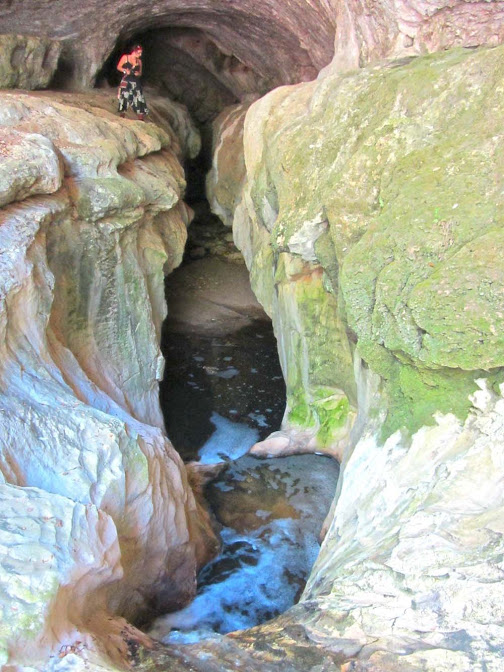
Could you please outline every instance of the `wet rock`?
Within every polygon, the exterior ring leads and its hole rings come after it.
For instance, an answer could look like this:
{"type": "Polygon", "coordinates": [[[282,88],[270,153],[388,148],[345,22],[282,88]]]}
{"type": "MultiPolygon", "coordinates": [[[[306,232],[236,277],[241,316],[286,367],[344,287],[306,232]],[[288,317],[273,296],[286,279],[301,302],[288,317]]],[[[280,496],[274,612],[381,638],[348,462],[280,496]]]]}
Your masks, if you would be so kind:
{"type": "Polygon", "coordinates": [[[26,558],[25,566],[14,567],[2,558],[2,585],[26,585],[31,592],[8,591],[1,603],[6,613],[20,613],[15,632],[2,632],[2,664],[11,650],[10,663],[23,662],[25,653],[36,669],[48,670],[47,656],[83,641],[82,629],[95,635],[97,644],[86,640],[86,650],[101,650],[118,660],[128,660],[129,648],[121,632],[129,627],[119,616],[142,620],[163,605],[179,606],[194,596],[196,570],[210,559],[216,544],[208,516],[192,494],[183,464],[163,432],[157,385],[163,367],[159,344],[161,322],[165,314],[163,275],[181,261],[186,235],[187,211],[180,199],[184,184],[176,135],[149,124],[120,120],[109,111],[110,95],[92,93],[91,97],[3,92],[0,119],[5,127],[6,165],[25,150],[28,161],[2,195],[9,202],[0,212],[0,331],[1,335],[0,468],[8,491],[2,505],[2,519],[17,530],[15,554],[26,558]],[[25,524],[10,500],[14,495],[29,508],[31,488],[37,488],[36,503],[25,524]],[[37,576],[44,583],[37,594],[32,587],[37,576]],[[63,520],[61,530],[53,521],[63,520]]]}
{"type": "Polygon", "coordinates": [[[330,503],[338,477],[338,464],[325,458],[311,455],[271,460],[259,460],[243,457],[229,464],[227,469],[208,485],[206,491],[217,521],[224,526],[221,530],[223,544],[221,554],[201,572],[198,578],[198,593],[194,602],[182,611],[159,618],[149,632],[152,636],[170,644],[182,641],[193,642],[205,637],[215,638],[216,634],[249,627],[273,618],[295,602],[303,590],[308,573],[318,550],[318,531],[330,503]]]}

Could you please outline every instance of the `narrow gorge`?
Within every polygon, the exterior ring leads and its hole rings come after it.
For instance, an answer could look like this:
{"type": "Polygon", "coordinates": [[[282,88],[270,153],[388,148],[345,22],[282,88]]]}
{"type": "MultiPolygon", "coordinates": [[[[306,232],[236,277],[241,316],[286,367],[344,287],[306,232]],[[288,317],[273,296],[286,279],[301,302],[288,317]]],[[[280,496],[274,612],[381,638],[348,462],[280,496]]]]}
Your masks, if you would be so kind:
{"type": "Polygon", "coordinates": [[[257,0],[161,0],[132,4],[122,0],[59,0],[8,0],[0,6],[0,664],[1,672],[185,672],[500,672],[504,667],[504,219],[504,3],[500,0],[257,0]],[[136,41],[144,47],[143,83],[150,112],[145,122],[117,113],[117,60],[136,41]],[[211,588],[241,565],[247,572],[230,588],[211,588]],[[240,382],[245,368],[261,385],[240,382]]]}

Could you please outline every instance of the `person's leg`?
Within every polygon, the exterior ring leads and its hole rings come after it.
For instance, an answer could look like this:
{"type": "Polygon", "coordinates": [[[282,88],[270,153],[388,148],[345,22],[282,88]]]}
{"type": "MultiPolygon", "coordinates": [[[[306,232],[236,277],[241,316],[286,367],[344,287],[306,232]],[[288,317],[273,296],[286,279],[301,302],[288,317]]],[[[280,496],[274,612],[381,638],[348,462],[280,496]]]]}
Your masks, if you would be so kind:
{"type": "Polygon", "coordinates": [[[119,116],[121,117],[125,117],[128,105],[127,98],[126,89],[122,88],[121,87],[119,94],[118,108],[119,116]]]}
{"type": "Polygon", "coordinates": [[[140,85],[136,85],[133,92],[132,105],[133,110],[137,115],[138,120],[145,121],[145,117],[148,113],[146,102],[140,85]]]}
{"type": "Polygon", "coordinates": [[[129,107],[132,103],[132,95],[131,86],[129,82],[124,86],[120,87],[119,92],[119,116],[124,118],[129,107]]]}

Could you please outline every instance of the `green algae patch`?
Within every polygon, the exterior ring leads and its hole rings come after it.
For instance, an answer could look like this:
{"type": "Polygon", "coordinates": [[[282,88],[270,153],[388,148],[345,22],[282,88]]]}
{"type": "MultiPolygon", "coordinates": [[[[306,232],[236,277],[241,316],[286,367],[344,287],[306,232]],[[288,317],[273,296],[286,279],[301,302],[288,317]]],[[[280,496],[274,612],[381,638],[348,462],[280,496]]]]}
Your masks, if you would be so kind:
{"type": "Polygon", "coordinates": [[[287,416],[288,425],[305,430],[313,430],[316,437],[317,445],[322,448],[328,448],[335,445],[340,441],[347,438],[355,416],[355,412],[348,399],[339,389],[330,389],[322,387],[309,391],[305,394],[289,399],[289,410],[287,416]]]}
{"type": "MultiPolygon", "coordinates": [[[[313,389],[325,386],[344,390],[346,394],[352,398],[357,397],[353,373],[352,356],[346,333],[346,326],[340,315],[337,298],[325,288],[325,277],[320,266],[307,263],[298,257],[285,253],[278,256],[275,279],[277,295],[279,300],[279,313],[281,333],[289,333],[288,337],[293,344],[287,364],[288,371],[301,366],[299,374],[294,378],[313,389]]],[[[289,374],[287,380],[287,390],[290,394],[289,374]]]]}
{"type": "MultiPolygon", "coordinates": [[[[287,382],[289,421],[307,428],[327,424],[315,409],[314,390],[325,387],[342,390],[352,406],[356,397],[352,363],[355,350],[382,379],[383,401],[388,408],[384,436],[402,428],[413,432],[439,412],[466,418],[478,377],[500,380],[504,361],[504,128],[504,47],[477,50],[457,49],[412,59],[409,63],[376,66],[345,74],[329,74],[316,83],[283,89],[252,106],[246,118],[244,138],[249,191],[248,208],[252,229],[263,231],[261,242],[269,250],[260,257],[264,294],[270,289],[269,305],[276,307],[275,330],[280,335],[282,364],[287,382]],[[295,271],[293,244],[303,238],[302,253],[310,249],[313,255],[295,263],[311,268],[295,271]],[[327,229],[309,247],[307,224],[326,221],[327,229]],[[247,136],[253,129],[262,131],[260,143],[247,136]]],[[[332,409],[337,434],[337,409],[332,409]]]]}
{"type": "Polygon", "coordinates": [[[137,442],[132,441],[128,445],[128,449],[123,452],[123,462],[125,473],[138,484],[140,488],[146,488],[149,482],[149,462],[137,442]]]}
{"type": "Polygon", "coordinates": [[[349,429],[348,424],[349,420],[354,420],[350,417],[351,413],[351,408],[348,398],[340,393],[328,390],[317,390],[314,406],[315,412],[318,420],[319,428],[317,435],[317,441],[320,446],[327,447],[339,440],[348,434],[349,429]]]}
{"type": "Polygon", "coordinates": [[[439,412],[444,414],[452,413],[463,421],[467,416],[471,405],[469,397],[478,389],[475,379],[476,375],[458,371],[447,371],[435,372],[427,370],[419,370],[411,366],[403,365],[398,362],[391,373],[391,377],[385,381],[384,390],[388,408],[388,414],[382,429],[381,437],[383,441],[399,429],[406,429],[407,433],[412,434],[423,425],[434,425],[434,413],[439,412]]]}
{"type": "Polygon", "coordinates": [[[348,397],[356,399],[356,393],[351,354],[344,325],[338,314],[336,297],[324,288],[324,277],[318,266],[314,268],[297,258],[282,254],[278,264],[276,278],[280,309],[280,328],[282,335],[283,352],[287,355],[286,367],[287,405],[288,410],[287,421],[289,425],[315,432],[318,445],[326,448],[348,435],[354,415],[348,397]]]}
{"type": "Polygon", "coordinates": [[[470,371],[478,367],[488,370],[504,365],[504,228],[495,228],[486,234],[469,242],[454,255],[414,288],[408,300],[415,321],[423,331],[422,345],[419,355],[422,360],[470,371]]]}
{"type": "Polygon", "coordinates": [[[299,396],[295,395],[288,399],[290,408],[288,412],[288,424],[305,429],[313,428],[316,424],[316,417],[306,395],[299,396]]]}

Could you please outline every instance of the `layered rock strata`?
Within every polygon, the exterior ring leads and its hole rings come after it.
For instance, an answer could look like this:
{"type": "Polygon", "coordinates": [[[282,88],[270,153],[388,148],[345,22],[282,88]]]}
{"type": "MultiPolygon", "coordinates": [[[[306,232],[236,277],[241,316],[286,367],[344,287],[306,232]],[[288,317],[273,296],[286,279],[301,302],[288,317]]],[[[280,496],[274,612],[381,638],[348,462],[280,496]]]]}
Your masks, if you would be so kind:
{"type": "Polygon", "coordinates": [[[200,62],[207,73],[198,78],[201,89],[211,85],[212,76],[218,84],[213,93],[218,96],[221,85],[240,99],[249,92],[260,93],[277,85],[311,80],[337,54],[334,62],[342,71],[403,53],[416,54],[457,46],[497,45],[504,40],[503,6],[501,0],[378,0],[363,2],[358,0],[292,0],[284,4],[270,1],[233,3],[226,0],[161,0],[155,3],[132,3],[114,0],[61,0],[55,15],[51,0],[18,0],[4,3],[0,9],[0,34],[25,34],[58,42],[62,50],[56,80],[66,87],[83,88],[93,83],[103,64],[119,41],[121,46],[130,38],[141,36],[154,45],[160,63],[166,63],[176,78],[174,92],[182,88],[191,72],[186,66],[187,58],[195,64],[200,62]],[[168,40],[156,37],[157,30],[176,30],[168,40]]]}
{"type": "Polygon", "coordinates": [[[0,250],[1,305],[0,316],[0,457],[2,514],[0,577],[1,593],[0,663],[23,663],[48,671],[47,657],[81,650],[83,656],[97,648],[117,659],[126,659],[143,637],[118,616],[137,621],[154,612],[183,604],[194,595],[196,569],[210,557],[216,544],[206,514],[194,498],[182,462],[163,432],[157,386],[163,367],[158,341],[165,312],[163,276],[181,261],[190,214],[181,199],[185,185],[180,160],[184,152],[197,152],[196,135],[177,107],[171,110],[172,119],[179,119],[178,135],[169,127],[120,119],[112,113],[115,103],[111,94],[76,96],[5,92],[1,93],[0,250]]]}
{"type": "Polygon", "coordinates": [[[243,657],[251,669],[297,670],[294,652],[302,648],[313,664],[361,670],[500,670],[504,642],[502,564],[503,537],[502,382],[502,267],[502,108],[504,48],[476,50],[461,49],[341,75],[336,67],[316,83],[278,89],[250,107],[242,125],[243,109],[221,117],[214,170],[209,179],[219,211],[232,220],[235,239],[249,265],[253,289],[273,318],[289,395],[283,431],[259,448],[266,452],[310,448],[330,450],[341,459],[343,467],[325,541],[300,604],[279,620],[253,631],[203,648],[243,657]],[[239,156],[243,136],[244,159],[239,156]]]}

